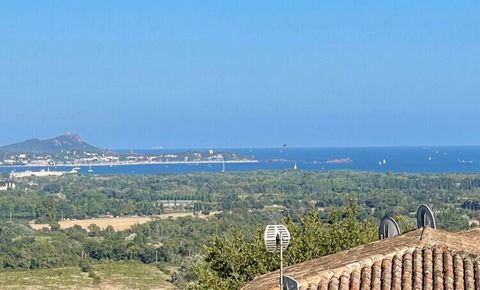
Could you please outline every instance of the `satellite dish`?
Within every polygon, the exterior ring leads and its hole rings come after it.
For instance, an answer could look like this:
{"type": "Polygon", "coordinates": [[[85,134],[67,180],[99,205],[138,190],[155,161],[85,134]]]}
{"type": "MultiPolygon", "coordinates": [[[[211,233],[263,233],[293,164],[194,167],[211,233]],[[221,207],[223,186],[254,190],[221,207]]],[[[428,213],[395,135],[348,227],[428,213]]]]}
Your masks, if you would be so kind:
{"type": "Polygon", "coordinates": [[[436,229],[436,224],[434,216],[432,211],[427,205],[423,204],[418,207],[416,215],[417,223],[417,228],[423,228],[428,226],[429,227],[433,229],[436,229]]]}
{"type": "Polygon", "coordinates": [[[299,288],[299,283],[294,279],[288,276],[283,275],[282,277],[283,279],[283,289],[281,290],[298,290],[299,288]]]}
{"type": "Polygon", "coordinates": [[[279,251],[282,252],[288,247],[291,238],[288,229],[283,225],[267,225],[264,234],[264,240],[265,246],[268,252],[275,252],[279,251]]]}
{"type": "Polygon", "coordinates": [[[401,234],[400,228],[396,221],[391,217],[386,216],[382,219],[379,226],[378,232],[379,240],[396,236],[401,234]]]}

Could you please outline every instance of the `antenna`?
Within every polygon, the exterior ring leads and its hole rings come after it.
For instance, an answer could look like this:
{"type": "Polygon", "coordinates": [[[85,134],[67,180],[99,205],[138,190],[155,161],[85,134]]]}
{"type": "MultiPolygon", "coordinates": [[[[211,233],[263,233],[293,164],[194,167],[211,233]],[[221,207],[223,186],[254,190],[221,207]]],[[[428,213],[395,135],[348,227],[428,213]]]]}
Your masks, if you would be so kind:
{"type": "Polygon", "coordinates": [[[386,216],[381,221],[378,230],[378,234],[379,240],[396,236],[401,234],[401,231],[399,226],[397,222],[392,217],[386,216]]]}
{"type": "Polygon", "coordinates": [[[287,228],[283,225],[267,225],[265,229],[264,236],[264,243],[267,251],[272,253],[279,252],[280,254],[280,289],[283,290],[283,252],[288,246],[290,242],[291,238],[290,234],[287,228]]]}
{"type": "Polygon", "coordinates": [[[432,211],[427,205],[423,204],[418,207],[416,215],[417,223],[417,227],[418,229],[423,228],[428,226],[429,227],[433,229],[436,229],[436,224],[435,219],[432,211]]]}

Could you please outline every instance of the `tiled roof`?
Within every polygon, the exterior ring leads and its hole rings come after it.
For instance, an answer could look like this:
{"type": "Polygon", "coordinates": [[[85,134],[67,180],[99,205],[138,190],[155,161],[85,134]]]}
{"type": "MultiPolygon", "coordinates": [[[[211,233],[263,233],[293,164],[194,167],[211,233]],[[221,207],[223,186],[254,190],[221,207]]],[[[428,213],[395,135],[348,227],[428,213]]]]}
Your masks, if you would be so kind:
{"type": "MultiPolygon", "coordinates": [[[[284,268],[284,274],[298,281],[302,290],[338,290],[403,289],[458,289],[467,290],[480,289],[480,230],[475,230],[459,233],[450,233],[428,228],[424,228],[391,238],[386,239],[327,256],[284,268]]],[[[243,287],[242,290],[264,289],[269,290],[278,289],[279,272],[275,271],[256,278],[243,287]]]]}

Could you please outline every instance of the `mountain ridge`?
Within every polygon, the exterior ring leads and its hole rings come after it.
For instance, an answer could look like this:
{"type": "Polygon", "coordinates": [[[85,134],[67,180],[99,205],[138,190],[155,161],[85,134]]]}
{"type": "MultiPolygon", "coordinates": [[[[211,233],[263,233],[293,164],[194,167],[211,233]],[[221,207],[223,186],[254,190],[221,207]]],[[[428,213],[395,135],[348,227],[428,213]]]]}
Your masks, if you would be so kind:
{"type": "Polygon", "coordinates": [[[66,134],[51,138],[42,140],[37,138],[33,138],[20,142],[7,145],[0,147],[0,151],[14,153],[55,153],[63,151],[72,151],[95,152],[100,152],[105,150],[98,147],[92,145],[84,141],[80,136],[76,134],[66,133],[66,134]]]}

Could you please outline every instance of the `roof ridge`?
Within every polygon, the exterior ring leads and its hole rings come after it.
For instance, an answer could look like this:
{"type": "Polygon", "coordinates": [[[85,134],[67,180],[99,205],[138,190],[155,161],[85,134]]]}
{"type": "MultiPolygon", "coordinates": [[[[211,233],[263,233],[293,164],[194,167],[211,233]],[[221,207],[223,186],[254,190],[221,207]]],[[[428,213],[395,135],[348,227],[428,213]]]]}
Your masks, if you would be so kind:
{"type": "Polygon", "coordinates": [[[413,253],[415,249],[422,247],[404,247],[397,249],[393,249],[390,253],[384,254],[378,254],[368,257],[361,259],[362,260],[352,262],[345,265],[330,269],[326,269],[317,273],[325,279],[330,279],[334,277],[338,278],[345,273],[351,274],[353,272],[358,270],[358,271],[365,267],[371,267],[375,263],[387,259],[392,260],[396,255],[402,256],[406,253],[413,253]]]}

